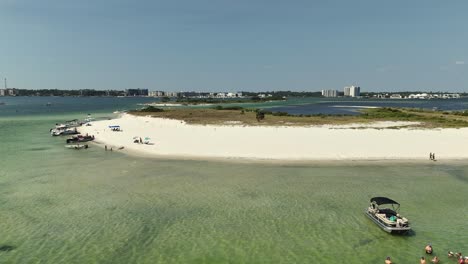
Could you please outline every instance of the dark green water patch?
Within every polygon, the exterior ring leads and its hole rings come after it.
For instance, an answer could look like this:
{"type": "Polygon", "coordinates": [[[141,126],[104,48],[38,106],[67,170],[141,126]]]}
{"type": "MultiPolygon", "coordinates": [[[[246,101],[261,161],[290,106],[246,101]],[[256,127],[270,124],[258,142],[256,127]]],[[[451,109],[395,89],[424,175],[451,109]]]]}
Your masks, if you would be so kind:
{"type": "Polygon", "coordinates": [[[373,240],[371,239],[361,239],[357,245],[357,247],[359,247],[364,246],[373,242],[373,240]]]}
{"type": "Polygon", "coordinates": [[[0,245],[0,252],[7,252],[11,251],[15,249],[15,247],[10,245],[0,245]]]}
{"type": "Polygon", "coordinates": [[[52,148],[48,147],[32,147],[34,148],[30,148],[26,150],[33,151],[42,151],[49,150],[52,148]]]}
{"type": "Polygon", "coordinates": [[[455,167],[442,166],[441,169],[442,171],[447,173],[452,176],[456,179],[464,183],[468,183],[468,178],[466,173],[463,169],[455,167]]]}

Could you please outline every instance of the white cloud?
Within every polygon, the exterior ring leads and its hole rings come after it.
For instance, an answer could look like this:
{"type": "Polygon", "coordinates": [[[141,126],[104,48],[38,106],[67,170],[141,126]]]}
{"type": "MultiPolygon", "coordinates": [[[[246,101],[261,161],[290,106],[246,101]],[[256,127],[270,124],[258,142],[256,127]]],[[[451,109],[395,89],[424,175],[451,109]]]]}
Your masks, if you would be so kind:
{"type": "Polygon", "coordinates": [[[455,64],[458,65],[464,65],[465,63],[465,61],[456,61],[455,64]]]}

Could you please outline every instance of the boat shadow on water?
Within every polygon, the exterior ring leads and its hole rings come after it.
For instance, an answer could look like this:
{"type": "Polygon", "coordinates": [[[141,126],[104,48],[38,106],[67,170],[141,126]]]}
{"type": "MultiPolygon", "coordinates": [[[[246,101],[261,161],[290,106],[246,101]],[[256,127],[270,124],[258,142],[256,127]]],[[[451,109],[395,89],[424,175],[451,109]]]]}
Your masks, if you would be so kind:
{"type": "Polygon", "coordinates": [[[0,245],[0,252],[6,252],[14,250],[16,248],[15,246],[7,245],[0,245]]]}

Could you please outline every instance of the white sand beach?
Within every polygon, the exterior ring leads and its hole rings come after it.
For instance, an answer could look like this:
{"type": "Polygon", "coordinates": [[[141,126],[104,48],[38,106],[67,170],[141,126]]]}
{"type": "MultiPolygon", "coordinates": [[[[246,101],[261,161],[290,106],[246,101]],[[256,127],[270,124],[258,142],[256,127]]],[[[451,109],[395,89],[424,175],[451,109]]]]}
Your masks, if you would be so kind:
{"type": "Polygon", "coordinates": [[[436,159],[443,160],[468,159],[468,128],[454,129],[420,129],[408,128],[392,129],[388,127],[411,125],[407,122],[378,122],[364,127],[360,124],[344,126],[282,127],[244,126],[237,124],[231,124],[222,126],[206,125],[189,125],[182,121],[159,118],[133,116],[125,113],[119,119],[92,122],[92,126],[84,126],[80,128],[81,133],[95,135],[96,141],[114,149],[125,147],[122,151],[166,157],[205,158],[225,158],[282,160],[428,160],[430,151],[436,154],[436,159]],[[145,139],[147,136],[151,144],[141,144],[132,142],[134,137],[145,139]],[[109,129],[109,125],[119,125],[123,131],[116,132],[109,129]]]}

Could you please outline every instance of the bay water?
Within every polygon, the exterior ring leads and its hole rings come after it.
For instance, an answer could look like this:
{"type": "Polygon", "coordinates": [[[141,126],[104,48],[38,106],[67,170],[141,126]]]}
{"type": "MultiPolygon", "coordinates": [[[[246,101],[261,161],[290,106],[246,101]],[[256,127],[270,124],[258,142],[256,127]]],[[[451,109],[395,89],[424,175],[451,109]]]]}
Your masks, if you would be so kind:
{"type": "Polygon", "coordinates": [[[55,123],[76,118],[84,118],[89,112],[95,117],[111,117],[113,111],[136,107],[141,100],[125,99],[117,106],[102,99],[66,110],[67,103],[56,111],[45,105],[42,101],[27,112],[21,112],[31,103],[18,103],[16,108],[20,111],[0,112],[0,263],[338,263],[383,263],[386,256],[391,256],[395,263],[418,263],[419,258],[424,255],[424,246],[430,242],[444,263],[454,263],[445,257],[447,250],[468,252],[468,196],[468,164],[464,162],[404,162],[392,163],[375,161],[363,162],[344,161],[305,163],[225,161],[170,160],[130,156],[115,151],[111,152],[95,145],[84,151],[64,149],[65,138],[51,137],[48,132],[55,123]],[[401,214],[410,219],[414,232],[406,236],[396,236],[385,233],[364,215],[364,210],[372,196],[387,196],[401,203],[401,214]]]}

